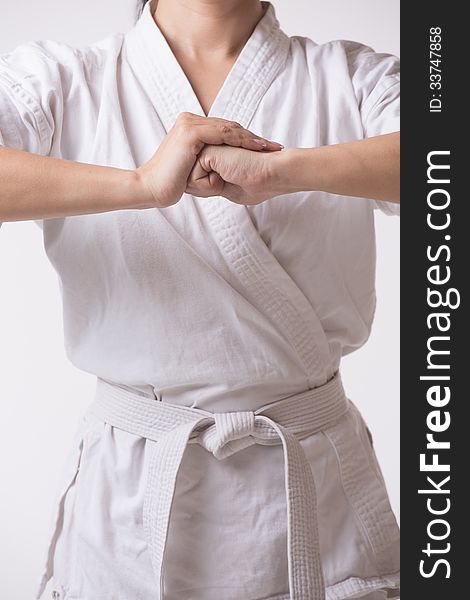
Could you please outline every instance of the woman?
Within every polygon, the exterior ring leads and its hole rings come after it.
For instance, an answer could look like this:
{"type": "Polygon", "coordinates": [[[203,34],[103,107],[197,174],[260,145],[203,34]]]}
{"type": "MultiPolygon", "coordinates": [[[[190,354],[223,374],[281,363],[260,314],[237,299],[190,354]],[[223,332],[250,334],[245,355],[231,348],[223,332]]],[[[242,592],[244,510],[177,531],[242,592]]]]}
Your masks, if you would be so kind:
{"type": "Polygon", "coordinates": [[[38,598],[51,578],[54,598],[73,600],[215,600],[397,598],[399,589],[398,530],[367,427],[343,389],[339,375],[340,357],[362,346],[369,336],[375,307],[374,276],[375,264],[374,209],[399,214],[399,60],[354,42],[336,41],[319,45],[308,39],[288,36],[280,29],[272,4],[256,0],[192,1],[161,0],[145,4],[135,28],[79,51],[57,42],[23,44],[0,61],[0,172],[2,183],[0,221],[35,219],[43,229],[46,252],[61,279],[67,356],[76,366],[97,376],[96,396],[80,424],[62,476],[38,598]]]}

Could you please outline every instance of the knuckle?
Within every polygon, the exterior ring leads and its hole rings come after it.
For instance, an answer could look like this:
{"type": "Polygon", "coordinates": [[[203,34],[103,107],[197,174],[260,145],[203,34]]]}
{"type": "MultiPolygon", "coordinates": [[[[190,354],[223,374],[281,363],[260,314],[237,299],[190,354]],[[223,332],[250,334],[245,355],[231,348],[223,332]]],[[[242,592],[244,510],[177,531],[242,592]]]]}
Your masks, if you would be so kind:
{"type": "Polygon", "coordinates": [[[200,144],[198,140],[196,139],[191,139],[187,140],[187,145],[189,152],[193,155],[197,155],[200,149],[200,144]]]}
{"type": "Polygon", "coordinates": [[[187,112],[183,112],[178,115],[178,116],[176,120],[176,125],[180,128],[186,130],[191,126],[192,122],[192,117],[191,113],[187,112]]]}
{"type": "Polygon", "coordinates": [[[178,121],[184,121],[189,120],[192,116],[191,112],[185,111],[180,113],[179,114],[177,118],[178,121]]]}
{"type": "Polygon", "coordinates": [[[223,124],[221,126],[220,124],[220,129],[221,133],[225,135],[231,133],[232,129],[230,126],[231,125],[223,124]]]}

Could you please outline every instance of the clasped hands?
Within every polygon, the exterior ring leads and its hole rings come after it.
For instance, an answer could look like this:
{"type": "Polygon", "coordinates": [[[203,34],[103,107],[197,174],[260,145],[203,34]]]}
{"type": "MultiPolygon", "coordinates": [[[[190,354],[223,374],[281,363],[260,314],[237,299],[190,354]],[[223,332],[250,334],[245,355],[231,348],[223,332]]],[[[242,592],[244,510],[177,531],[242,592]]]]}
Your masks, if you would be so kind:
{"type": "Polygon", "coordinates": [[[163,208],[176,204],[185,192],[198,197],[223,196],[237,204],[257,204],[282,192],[276,188],[274,157],[283,146],[256,135],[235,122],[217,118],[203,117],[190,113],[181,113],[152,158],[136,170],[149,206],[163,208]]]}

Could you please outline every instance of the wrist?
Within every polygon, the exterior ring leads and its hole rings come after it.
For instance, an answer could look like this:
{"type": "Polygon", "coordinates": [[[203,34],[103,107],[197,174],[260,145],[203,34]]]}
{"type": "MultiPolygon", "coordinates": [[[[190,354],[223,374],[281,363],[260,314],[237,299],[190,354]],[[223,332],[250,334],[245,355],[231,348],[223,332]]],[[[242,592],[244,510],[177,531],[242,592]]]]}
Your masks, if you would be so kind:
{"type": "Polygon", "coordinates": [[[133,171],[127,171],[127,178],[125,184],[129,193],[130,205],[128,208],[135,209],[141,209],[154,208],[158,205],[154,196],[146,180],[145,174],[143,174],[140,168],[133,171]]]}
{"type": "Polygon", "coordinates": [[[278,195],[287,194],[304,191],[317,191],[321,190],[321,180],[319,171],[315,165],[315,154],[318,149],[314,148],[289,148],[272,154],[271,169],[270,177],[273,187],[278,195]]]}

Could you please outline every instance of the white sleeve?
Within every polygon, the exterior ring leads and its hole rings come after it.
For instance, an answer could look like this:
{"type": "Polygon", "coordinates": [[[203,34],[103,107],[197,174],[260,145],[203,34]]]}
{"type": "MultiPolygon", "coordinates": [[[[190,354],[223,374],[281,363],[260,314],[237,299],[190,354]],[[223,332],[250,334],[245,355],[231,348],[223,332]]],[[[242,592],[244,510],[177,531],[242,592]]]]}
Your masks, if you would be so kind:
{"type": "MultiPolygon", "coordinates": [[[[360,111],[365,138],[400,131],[400,63],[399,58],[391,54],[375,52],[372,48],[355,42],[346,42],[346,47],[351,78],[360,111]]],[[[379,209],[387,215],[400,215],[400,203],[381,201],[374,201],[374,208],[379,209]]]]}
{"type": "Polygon", "coordinates": [[[58,137],[61,127],[63,100],[64,70],[47,50],[47,46],[53,46],[54,42],[31,42],[20,45],[10,53],[0,55],[0,144],[5,146],[43,155],[49,155],[54,137],[58,137]]]}

